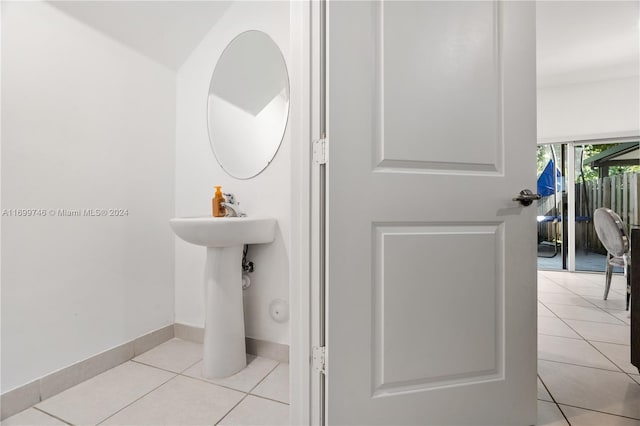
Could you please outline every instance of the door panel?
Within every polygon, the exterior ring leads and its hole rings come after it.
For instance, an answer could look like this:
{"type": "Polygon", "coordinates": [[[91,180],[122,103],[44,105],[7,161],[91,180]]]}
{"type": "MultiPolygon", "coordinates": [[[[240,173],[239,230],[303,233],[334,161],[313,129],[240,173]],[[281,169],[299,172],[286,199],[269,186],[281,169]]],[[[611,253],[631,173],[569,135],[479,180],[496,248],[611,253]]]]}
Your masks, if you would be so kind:
{"type": "Polygon", "coordinates": [[[536,411],[536,327],[535,208],[524,208],[511,200],[521,189],[535,186],[535,168],[530,163],[535,151],[535,9],[531,2],[339,2],[328,4],[328,132],[330,155],[327,167],[327,347],[328,355],[326,407],[327,424],[534,424],[536,411]]]}
{"type": "Polygon", "coordinates": [[[383,126],[381,146],[381,165],[435,169],[445,168],[472,171],[497,171],[501,157],[500,112],[501,81],[499,58],[499,20],[497,4],[489,2],[433,2],[427,7],[411,7],[411,13],[407,14],[408,5],[403,2],[378,2],[373,7],[376,21],[373,30],[376,38],[377,74],[376,90],[382,107],[376,121],[383,126]],[[458,143],[473,138],[473,144],[458,143]],[[394,141],[384,144],[388,136],[394,141]]]}
{"type": "Polygon", "coordinates": [[[427,389],[445,385],[501,378],[504,370],[502,359],[503,337],[502,277],[498,276],[503,256],[501,225],[448,225],[376,226],[374,285],[373,306],[374,374],[375,378],[374,397],[411,390],[427,389]],[[452,259],[467,259],[464,267],[448,268],[452,259]],[[466,314],[451,316],[452,307],[466,314]],[[431,298],[437,299],[437,304],[424,303],[431,298]],[[468,323],[468,316],[475,317],[476,321],[468,323]],[[445,341],[447,345],[433,345],[445,341]],[[441,326],[446,319],[446,327],[441,326]]]}

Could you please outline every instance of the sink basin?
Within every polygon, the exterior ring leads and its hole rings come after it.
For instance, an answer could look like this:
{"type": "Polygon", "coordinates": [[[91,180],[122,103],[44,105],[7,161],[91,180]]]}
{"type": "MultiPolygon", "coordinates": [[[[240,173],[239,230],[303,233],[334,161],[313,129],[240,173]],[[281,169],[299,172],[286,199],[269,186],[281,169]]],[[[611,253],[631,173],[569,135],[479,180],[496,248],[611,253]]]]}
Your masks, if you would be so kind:
{"type": "Polygon", "coordinates": [[[276,220],[272,218],[248,217],[189,217],[187,218],[175,218],[170,220],[170,224],[176,235],[185,241],[197,245],[209,247],[229,247],[248,244],[268,243],[274,241],[276,220]]]}
{"type": "Polygon", "coordinates": [[[271,243],[275,237],[276,222],[275,218],[243,217],[192,217],[171,219],[170,224],[176,235],[187,242],[205,247],[207,252],[204,277],[205,283],[205,322],[202,372],[204,377],[212,379],[231,376],[246,367],[246,356],[242,286],[242,253],[244,244],[271,243]]]}

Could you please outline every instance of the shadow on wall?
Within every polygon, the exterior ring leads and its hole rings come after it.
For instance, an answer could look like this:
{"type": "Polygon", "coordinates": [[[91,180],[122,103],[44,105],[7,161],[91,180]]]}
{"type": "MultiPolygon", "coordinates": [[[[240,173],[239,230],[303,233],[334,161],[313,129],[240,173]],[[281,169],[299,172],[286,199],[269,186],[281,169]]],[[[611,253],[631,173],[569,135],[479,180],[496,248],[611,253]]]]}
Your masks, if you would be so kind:
{"type": "Polygon", "coordinates": [[[227,10],[233,1],[214,1],[109,1],[91,2],[79,1],[49,2],[52,6],[58,9],[98,31],[126,45],[141,54],[174,70],[178,70],[190,54],[227,10]]]}

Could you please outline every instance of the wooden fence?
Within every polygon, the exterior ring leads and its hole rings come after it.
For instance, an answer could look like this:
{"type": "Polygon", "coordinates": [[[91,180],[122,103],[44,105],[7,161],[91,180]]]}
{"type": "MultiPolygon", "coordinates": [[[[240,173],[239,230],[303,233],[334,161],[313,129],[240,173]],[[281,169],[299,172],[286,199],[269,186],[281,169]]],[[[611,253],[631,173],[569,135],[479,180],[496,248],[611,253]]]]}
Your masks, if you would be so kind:
{"type": "MultiPolygon", "coordinates": [[[[576,205],[576,250],[583,250],[605,254],[606,250],[600,243],[593,225],[593,213],[597,208],[604,207],[610,208],[616,212],[627,226],[627,231],[640,225],[640,200],[638,196],[638,189],[640,182],[640,173],[625,173],[623,174],[578,183],[575,185],[576,205]]],[[[544,240],[552,240],[554,235],[561,239],[562,228],[560,223],[549,223],[538,225],[539,239],[544,240]]],[[[538,216],[552,215],[554,200],[553,195],[542,199],[538,204],[538,216]]],[[[558,194],[558,203],[561,203],[562,195],[558,194]]]]}
{"type": "Polygon", "coordinates": [[[640,173],[625,173],[618,175],[596,179],[576,184],[576,214],[578,221],[576,228],[576,249],[580,248],[603,253],[607,253],[600,243],[595,231],[592,220],[594,211],[598,208],[603,207],[609,208],[616,212],[627,226],[627,230],[630,236],[630,228],[639,226],[640,214],[640,207],[638,195],[638,188],[640,180],[640,173]],[[580,226],[583,221],[586,226],[580,226]]]}

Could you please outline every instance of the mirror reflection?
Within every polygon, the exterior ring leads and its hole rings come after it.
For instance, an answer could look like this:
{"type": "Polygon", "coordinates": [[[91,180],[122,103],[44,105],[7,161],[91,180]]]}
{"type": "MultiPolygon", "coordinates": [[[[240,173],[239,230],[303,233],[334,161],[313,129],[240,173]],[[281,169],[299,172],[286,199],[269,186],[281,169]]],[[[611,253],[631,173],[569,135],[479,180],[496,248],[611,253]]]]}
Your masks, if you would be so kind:
{"type": "Polygon", "coordinates": [[[255,176],[265,169],[274,157],[281,143],[287,123],[289,107],[289,83],[285,61],[277,45],[267,34],[259,31],[247,31],[237,36],[225,49],[216,66],[211,80],[208,97],[208,122],[210,142],[216,158],[221,167],[234,178],[246,179],[255,176]]]}

